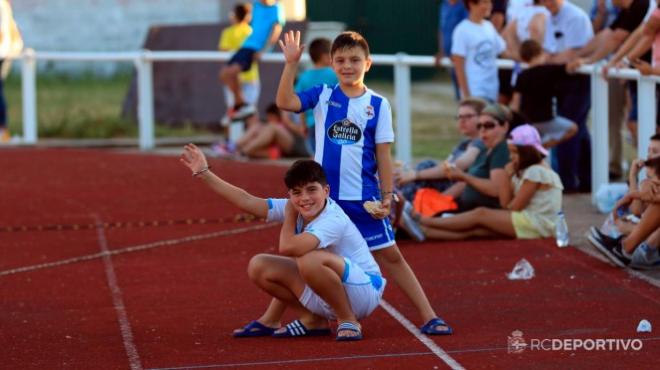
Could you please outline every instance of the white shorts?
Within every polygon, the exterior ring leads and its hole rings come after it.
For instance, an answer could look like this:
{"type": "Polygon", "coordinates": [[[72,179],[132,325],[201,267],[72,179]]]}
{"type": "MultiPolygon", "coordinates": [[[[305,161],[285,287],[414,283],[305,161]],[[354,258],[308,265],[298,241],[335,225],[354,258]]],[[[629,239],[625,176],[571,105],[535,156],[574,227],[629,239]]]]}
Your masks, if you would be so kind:
{"type": "MultiPolygon", "coordinates": [[[[358,320],[366,317],[379,305],[387,281],[380,275],[368,274],[357,265],[353,263],[348,259],[344,257],[345,263],[345,271],[342,280],[347,296],[353,312],[358,320]]],[[[333,309],[307,285],[299,299],[300,303],[313,313],[331,320],[336,319],[336,315],[333,309]]]]}
{"type": "MultiPolygon", "coordinates": [[[[241,83],[241,90],[244,96],[246,103],[250,105],[257,106],[260,93],[260,82],[254,82],[252,83],[241,83]]],[[[224,88],[225,102],[228,109],[233,107],[235,100],[233,94],[230,89],[225,86],[224,88]]]]}

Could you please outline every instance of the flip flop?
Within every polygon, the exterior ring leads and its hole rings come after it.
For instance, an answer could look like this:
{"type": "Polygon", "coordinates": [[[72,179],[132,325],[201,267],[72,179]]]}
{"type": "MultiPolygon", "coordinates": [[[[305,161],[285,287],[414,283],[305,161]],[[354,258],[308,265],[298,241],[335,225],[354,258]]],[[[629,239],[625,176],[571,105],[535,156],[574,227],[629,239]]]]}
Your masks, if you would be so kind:
{"type": "Polygon", "coordinates": [[[266,326],[255,320],[249,323],[239,330],[234,332],[233,336],[238,338],[249,337],[256,337],[271,336],[275,332],[276,328],[273,328],[266,326]]]}
{"type": "Polygon", "coordinates": [[[303,323],[298,320],[294,320],[294,321],[288,324],[284,327],[286,330],[279,332],[273,332],[272,336],[276,338],[290,338],[294,337],[317,336],[324,336],[332,334],[330,328],[316,329],[309,329],[304,326],[303,323]]]}
{"type": "Polygon", "coordinates": [[[336,341],[358,341],[362,339],[361,328],[356,324],[352,322],[341,322],[337,328],[337,332],[336,341]],[[339,334],[345,331],[350,331],[356,333],[356,335],[350,336],[340,336],[339,334]]]}
{"type": "Polygon", "coordinates": [[[428,335],[451,335],[453,332],[452,328],[448,326],[442,318],[437,317],[430,320],[420,328],[421,332],[428,335]],[[441,330],[436,329],[437,326],[446,326],[447,329],[441,330]]]}

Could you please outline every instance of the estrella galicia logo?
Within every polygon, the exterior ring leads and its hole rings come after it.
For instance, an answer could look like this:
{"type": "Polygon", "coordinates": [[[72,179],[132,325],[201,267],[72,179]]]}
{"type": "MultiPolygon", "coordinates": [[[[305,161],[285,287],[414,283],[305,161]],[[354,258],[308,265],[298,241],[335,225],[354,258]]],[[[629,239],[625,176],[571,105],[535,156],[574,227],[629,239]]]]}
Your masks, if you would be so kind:
{"type": "Polygon", "coordinates": [[[327,132],[328,138],[334,143],[338,145],[350,145],[359,142],[362,137],[362,132],[360,128],[354,123],[347,119],[343,119],[333,123],[329,128],[327,132]]]}

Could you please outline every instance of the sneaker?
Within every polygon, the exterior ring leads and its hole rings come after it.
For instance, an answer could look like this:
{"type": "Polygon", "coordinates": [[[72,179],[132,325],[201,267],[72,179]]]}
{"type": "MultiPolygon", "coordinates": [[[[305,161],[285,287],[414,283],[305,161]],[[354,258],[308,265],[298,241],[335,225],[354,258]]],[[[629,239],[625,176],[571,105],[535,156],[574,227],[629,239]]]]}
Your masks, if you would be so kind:
{"type": "Polygon", "coordinates": [[[655,269],[660,268],[660,253],[657,248],[650,247],[646,242],[644,242],[638,246],[633,253],[631,258],[630,267],[635,269],[646,270],[655,269]]]}
{"type": "Polygon", "coordinates": [[[230,158],[234,156],[235,155],[235,151],[227,144],[223,143],[215,143],[211,148],[211,153],[210,153],[212,157],[225,158],[230,158]]]}
{"type": "Polygon", "coordinates": [[[412,205],[409,201],[405,201],[401,218],[399,226],[404,230],[416,241],[421,242],[425,240],[425,236],[422,229],[420,225],[413,217],[412,213],[413,209],[412,205]]]}
{"type": "Polygon", "coordinates": [[[233,109],[232,111],[231,109],[226,112],[226,113],[220,120],[219,122],[221,127],[228,127],[230,124],[232,120],[231,117],[233,109]]]}
{"type": "Polygon", "coordinates": [[[590,234],[587,238],[595,247],[616,265],[624,268],[630,264],[630,258],[626,256],[622,246],[622,237],[615,239],[610,238],[605,236],[607,238],[600,238],[590,234]]]}
{"type": "Polygon", "coordinates": [[[601,230],[594,226],[591,226],[589,230],[589,235],[593,236],[594,238],[607,241],[609,243],[616,243],[616,242],[618,238],[614,238],[601,231],[601,230]]]}
{"type": "Polygon", "coordinates": [[[246,118],[256,113],[256,108],[254,105],[244,104],[239,106],[238,106],[233,109],[233,112],[230,113],[230,117],[232,121],[241,120],[246,118]]]}

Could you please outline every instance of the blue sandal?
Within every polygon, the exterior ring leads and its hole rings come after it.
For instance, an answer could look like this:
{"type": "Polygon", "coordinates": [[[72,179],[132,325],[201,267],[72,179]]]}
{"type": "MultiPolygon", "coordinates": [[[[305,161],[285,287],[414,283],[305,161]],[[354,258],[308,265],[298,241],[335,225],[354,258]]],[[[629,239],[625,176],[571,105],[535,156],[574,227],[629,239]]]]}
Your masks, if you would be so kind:
{"type": "Polygon", "coordinates": [[[432,335],[451,335],[453,332],[452,328],[442,319],[437,317],[430,320],[419,329],[423,334],[432,335]],[[435,328],[438,326],[444,326],[447,328],[444,330],[439,330],[435,328]]]}
{"type": "Polygon", "coordinates": [[[362,335],[360,325],[352,322],[341,322],[337,328],[337,332],[336,341],[357,341],[363,339],[362,335]],[[340,336],[339,333],[347,331],[356,333],[356,335],[350,336],[340,336]]]}
{"type": "Polygon", "coordinates": [[[279,332],[273,332],[271,336],[278,338],[290,338],[294,337],[317,336],[324,336],[332,334],[330,328],[316,329],[309,329],[304,326],[303,323],[298,320],[295,320],[288,324],[283,328],[287,330],[279,332]]]}
{"type": "Polygon", "coordinates": [[[271,336],[277,329],[266,326],[259,322],[255,320],[249,323],[242,328],[234,331],[233,336],[238,338],[249,337],[256,337],[271,336]]]}

